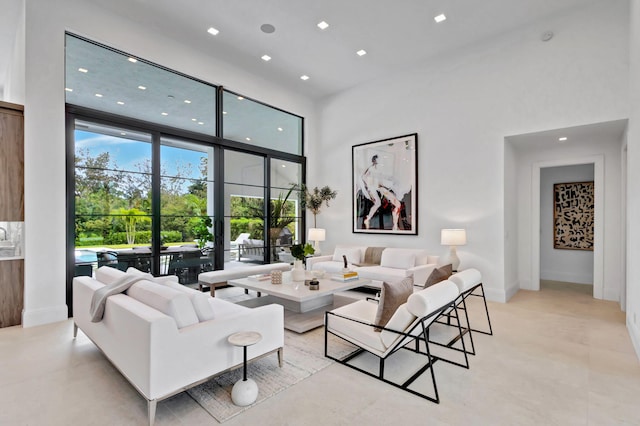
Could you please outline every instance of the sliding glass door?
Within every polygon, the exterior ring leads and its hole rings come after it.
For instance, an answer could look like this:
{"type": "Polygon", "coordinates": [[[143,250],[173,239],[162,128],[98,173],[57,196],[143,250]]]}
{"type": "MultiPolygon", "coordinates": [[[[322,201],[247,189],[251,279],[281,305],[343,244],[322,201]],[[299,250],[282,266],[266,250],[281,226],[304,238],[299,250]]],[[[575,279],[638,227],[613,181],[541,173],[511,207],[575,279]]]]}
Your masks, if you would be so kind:
{"type": "Polygon", "coordinates": [[[176,275],[183,284],[197,283],[197,277],[200,272],[213,270],[215,266],[214,227],[215,220],[214,211],[215,198],[214,183],[214,147],[196,143],[177,138],[161,137],[159,171],[160,224],[159,275],[176,275]]]}
{"type": "Polygon", "coordinates": [[[94,268],[107,264],[125,270],[130,266],[146,272],[153,272],[151,259],[152,225],[152,207],[153,201],[151,160],[152,156],[152,134],[121,127],[103,125],[87,121],[76,120],[74,134],[75,143],[74,158],[74,203],[75,207],[74,216],[75,275],[91,275],[94,268]]]}

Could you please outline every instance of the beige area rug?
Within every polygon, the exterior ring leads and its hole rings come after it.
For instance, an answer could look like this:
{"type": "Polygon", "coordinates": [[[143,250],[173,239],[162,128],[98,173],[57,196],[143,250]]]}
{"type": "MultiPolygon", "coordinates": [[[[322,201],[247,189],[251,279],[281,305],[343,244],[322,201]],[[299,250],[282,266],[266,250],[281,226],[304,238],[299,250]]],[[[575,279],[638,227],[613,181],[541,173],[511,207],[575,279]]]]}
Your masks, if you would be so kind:
{"type": "MultiPolygon", "coordinates": [[[[241,407],[234,405],[230,398],[233,385],[242,378],[242,368],[223,374],[187,391],[189,395],[213,417],[221,423],[237,415],[320,371],[334,362],[324,357],[324,329],[322,327],[303,334],[299,334],[285,330],[284,366],[279,369],[276,353],[249,363],[247,371],[247,377],[252,378],[258,384],[259,392],[257,400],[253,405],[246,407],[241,407]]],[[[355,349],[347,343],[330,335],[330,346],[332,355],[344,356],[355,349]]]]}

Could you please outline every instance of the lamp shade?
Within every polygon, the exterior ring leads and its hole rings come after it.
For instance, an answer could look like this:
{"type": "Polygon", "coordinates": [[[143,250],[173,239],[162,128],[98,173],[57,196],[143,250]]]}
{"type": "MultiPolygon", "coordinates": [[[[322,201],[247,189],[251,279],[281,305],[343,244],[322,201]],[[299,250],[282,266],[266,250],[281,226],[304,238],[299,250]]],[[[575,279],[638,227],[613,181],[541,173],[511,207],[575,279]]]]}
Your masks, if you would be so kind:
{"type": "Polygon", "coordinates": [[[308,233],[308,240],[313,241],[325,241],[325,229],[319,228],[309,228],[308,233]]]}
{"type": "Polygon", "coordinates": [[[455,246],[466,245],[466,233],[465,229],[441,229],[441,245],[455,246]]]}

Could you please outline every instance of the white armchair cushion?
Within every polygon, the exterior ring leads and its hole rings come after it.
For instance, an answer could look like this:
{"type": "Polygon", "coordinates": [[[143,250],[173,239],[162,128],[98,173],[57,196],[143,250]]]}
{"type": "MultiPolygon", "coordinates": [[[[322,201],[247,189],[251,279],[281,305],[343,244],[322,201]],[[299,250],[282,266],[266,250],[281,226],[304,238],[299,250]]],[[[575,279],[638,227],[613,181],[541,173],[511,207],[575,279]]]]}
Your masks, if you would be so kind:
{"type": "Polygon", "coordinates": [[[343,255],[346,255],[349,264],[357,264],[361,262],[361,250],[356,247],[336,247],[333,256],[332,260],[335,261],[343,262],[343,255]]]}
{"type": "Polygon", "coordinates": [[[410,250],[403,249],[399,249],[387,248],[382,253],[380,266],[401,269],[409,269],[415,266],[416,257],[414,252],[410,250]]]}
{"type": "Polygon", "coordinates": [[[482,277],[480,272],[477,269],[471,268],[462,271],[456,274],[451,276],[449,279],[457,285],[461,293],[469,290],[482,282],[482,277]]]}
{"type": "Polygon", "coordinates": [[[333,310],[332,312],[345,317],[354,319],[362,323],[332,315],[328,316],[328,329],[343,337],[357,345],[371,350],[375,353],[381,353],[386,350],[380,337],[382,333],[377,333],[371,325],[376,315],[379,304],[365,300],[360,300],[333,310]]]}
{"type": "Polygon", "coordinates": [[[412,294],[407,301],[407,309],[418,318],[424,317],[445,305],[451,302],[457,298],[459,294],[458,288],[455,283],[445,280],[412,294]]]}
{"type": "MultiPolygon", "coordinates": [[[[390,319],[385,328],[404,332],[408,332],[407,328],[417,319],[407,308],[405,303],[398,307],[396,311],[390,319]]],[[[386,330],[382,330],[380,337],[385,347],[388,348],[398,340],[402,335],[386,330]]]]}
{"type": "Polygon", "coordinates": [[[165,285],[144,280],[134,284],[126,291],[127,295],[171,317],[175,320],[178,329],[198,323],[198,317],[188,296],[181,292],[165,285]]]}

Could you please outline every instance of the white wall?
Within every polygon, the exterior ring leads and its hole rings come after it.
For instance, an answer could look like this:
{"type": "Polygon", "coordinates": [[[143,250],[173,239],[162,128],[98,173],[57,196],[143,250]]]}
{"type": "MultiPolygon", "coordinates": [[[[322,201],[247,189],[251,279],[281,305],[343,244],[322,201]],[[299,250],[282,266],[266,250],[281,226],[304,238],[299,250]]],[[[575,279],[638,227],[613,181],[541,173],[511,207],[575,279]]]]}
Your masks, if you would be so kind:
{"type": "Polygon", "coordinates": [[[25,309],[23,313],[23,326],[31,326],[64,319],[68,316],[65,303],[65,150],[64,81],[64,31],[68,30],[211,83],[223,84],[231,89],[307,118],[305,126],[307,144],[315,141],[315,125],[314,108],[311,102],[291,92],[287,91],[241,69],[234,68],[212,57],[209,52],[197,52],[160,34],[148,32],[141,25],[79,0],[29,0],[26,6],[26,81],[25,122],[25,220],[26,224],[25,271],[25,309]]]}
{"type": "Polygon", "coordinates": [[[421,247],[435,254],[446,254],[446,248],[439,245],[440,228],[462,227],[467,229],[468,243],[457,251],[464,267],[476,267],[482,271],[488,295],[491,299],[505,301],[518,290],[519,282],[505,282],[505,262],[517,262],[517,253],[507,253],[505,247],[513,248],[513,243],[505,245],[505,228],[516,222],[516,205],[505,206],[505,136],[623,118],[628,114],[627,92],[628,66],[628,4],[624,2],[600,2],[568,16],[562,16],[538,23],[446,57],[429,60],[417,67],[399,67],[398,72],[327,99],[321,106],[320,144],[309,153],[310,160],[320,163],[324,171],[309,175],[310,185],[325,184],[340,191],[338,197],[318,219],[327,230],[324,252],[339,243],[421,247]],[[352,234],[350,218],[351,212],[351,145],[405,134],[418,131],[419,182],[419,237],[352,234]],[[553,29],[557,34],[550,42],[542,43],[538,37],[546,29],[553,29]]]}
{"type": "Polygon", "coordinates": [[[0,94],[0,99],[9,102],[23,105],[25,101],[25,35],[24,2],[22,2],[22,10],[18,22],[14,44],[10,53],[11,58],[4,82],[4,89],[2,94],[0,94]]]}
{"type": "Polygon", "coordinates": [[[583,284],[593,284],[593,251],[554,249],[554,243],[553,225],[554,219],[554,203],[553,196],[554,184],[560,183],[594,181],[594,168],[593,164],[542,168],[540,174],[540,279],[562,281],[583,284]]]}
{"type": "Polygon", "coordinates": [[[638,356],[640,356],[640,261],[640,224],[637,219],[640,215],[640,0],[631,0],[631,11],[630,15],[631,23],[630,52],[630,78],[629,93],[631,104],[629,126],[627,136],[627,225],[627,289],[626,293],[627,307],[627,325],[638,356]]]}
{"type": "MultiPolygon", "coordinates": [[[[504,249],[505,255],[508,253],[517,253],[519,245],[517,216],[508,214],[518,202],[518,189],[517,180],[518,172],[517,167],[516,152],[514,146],[509,143],[504,143],[504,160],[505,164],[504,171],[504,209],[505,213],[504,218],[504,249]]],[[[504,283],[518,283],[518,265],[517,261],[505,261],[504,283]]]]}

